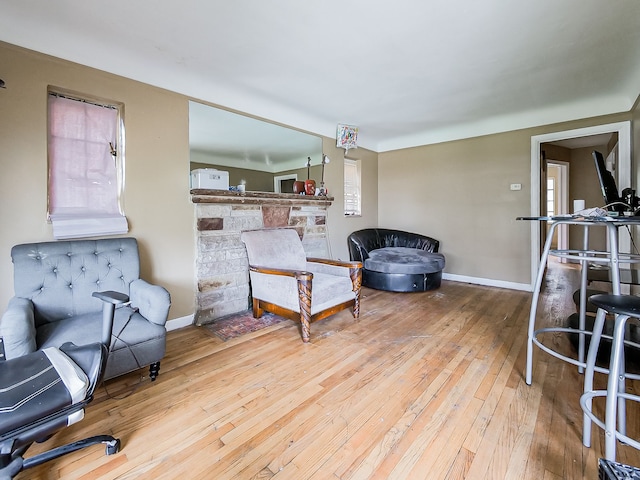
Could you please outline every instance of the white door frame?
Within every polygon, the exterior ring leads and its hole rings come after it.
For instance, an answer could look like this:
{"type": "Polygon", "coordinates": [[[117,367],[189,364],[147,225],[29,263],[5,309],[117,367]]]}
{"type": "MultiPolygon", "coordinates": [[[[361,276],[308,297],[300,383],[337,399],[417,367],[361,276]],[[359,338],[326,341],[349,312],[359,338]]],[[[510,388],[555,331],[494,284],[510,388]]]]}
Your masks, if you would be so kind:
{"type": "MultiPolygon", "coordinates": [[[[626,121],[571,130],[533,136],[531,138],[531,186],[530,213],[532,217],[540,216],[540,147],[542,143],[614,132],[618,132],[619,150],[619,167],[617,185],[620,190],[629,186],[633,186],[631,175],[631,121],[626,121]]],[[[540,222],[531,222],[531,287],[533,290],[540,261],[540,222]]],[[[621,237],[620,251],[628,251],[630,242],[629,238],[621,237]]]]}
{"type": "Polygon", "coordinates": [[[288,174],[284,175],[274,176],[274,192],[277,193],[282,193],[281,190],[281,182],[284,180],[292,180],[297,181],[297,174],[288,174]]]}

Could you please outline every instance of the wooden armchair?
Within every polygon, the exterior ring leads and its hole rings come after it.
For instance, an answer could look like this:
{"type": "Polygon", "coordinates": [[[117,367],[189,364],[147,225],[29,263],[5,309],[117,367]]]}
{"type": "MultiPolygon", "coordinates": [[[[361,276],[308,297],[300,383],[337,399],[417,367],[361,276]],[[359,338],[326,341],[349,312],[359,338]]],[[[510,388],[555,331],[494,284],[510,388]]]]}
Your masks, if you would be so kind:
{"type": "Polygon", "coordinates": [[[301,333],[303,342],[310,342],[310,323],[323,319],[346,308],[352,307],[354,319],[359,317],[359,305],[362,275],[362,264],[358,262],[346,262],[306,257],[301,240],[294,229],[284,228],[246,231],[240,234],[247,250],[253,302],[253,316],[258,319],[265,310],[281,316],[301,321],[301,333]]]}

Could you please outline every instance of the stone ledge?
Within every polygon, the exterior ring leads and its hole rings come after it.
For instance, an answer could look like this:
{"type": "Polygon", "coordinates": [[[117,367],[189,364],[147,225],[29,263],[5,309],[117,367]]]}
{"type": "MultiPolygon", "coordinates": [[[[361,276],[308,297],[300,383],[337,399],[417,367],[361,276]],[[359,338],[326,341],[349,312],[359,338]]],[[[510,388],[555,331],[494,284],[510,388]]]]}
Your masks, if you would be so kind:
{"type": "Polygon", "coordinates": [[[190,190],[192,203],[216,203],[229,204],[262,205],[266,204],[294,206],[302,205],[325,206],[330,206],[334,199],[333,197],[321,196],[310,196],[282,193],[248,191],[244,192],[221,190],[194,189],[190,190]]]}

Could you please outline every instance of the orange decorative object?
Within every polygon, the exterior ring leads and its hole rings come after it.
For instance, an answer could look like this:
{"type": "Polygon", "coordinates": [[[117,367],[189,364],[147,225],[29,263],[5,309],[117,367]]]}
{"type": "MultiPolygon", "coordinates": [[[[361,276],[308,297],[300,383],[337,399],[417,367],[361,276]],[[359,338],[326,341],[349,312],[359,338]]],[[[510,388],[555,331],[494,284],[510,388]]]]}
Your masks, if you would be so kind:
{"type": "Polygon", "coordinates": [[[315,195],[316,184],[315,180],[310,179],[306,179],[304,183],[305,183],[305,191],[306,195],[315,195]]]}
{"type": "Polygon", "coordinates": [[[305,182],[303,181],[295,181],[293,184],[293,192],[296,194],[300,194],[305,192],[305,182]]]}

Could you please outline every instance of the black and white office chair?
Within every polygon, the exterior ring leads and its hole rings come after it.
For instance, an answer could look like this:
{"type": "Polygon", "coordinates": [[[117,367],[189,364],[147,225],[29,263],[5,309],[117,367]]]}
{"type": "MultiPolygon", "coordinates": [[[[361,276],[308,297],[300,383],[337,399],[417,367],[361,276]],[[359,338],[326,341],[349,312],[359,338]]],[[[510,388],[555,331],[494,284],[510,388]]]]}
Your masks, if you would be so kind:
{"type": "Polygon", "coordinates": [[[92,400],[95,389],[102,380],[111,339],[115,305],[127,302],[129,297],[119,292],[97,292],[92,295],[103,300],[103,329],[101,342],[77,346],[68,342],[59,348],[51,347],[8,360],[4,360],[1,337],[0,342],[0,480],[11,479],[19,472],[83,448],[100,443],[106,444],[106,455],[118,453],[121,440],[109,435],[100,435],[77,441],[25,459],[25,453],[33,443],[44,441],[60,430],[84,418],[84,407],[92,400]]]}

